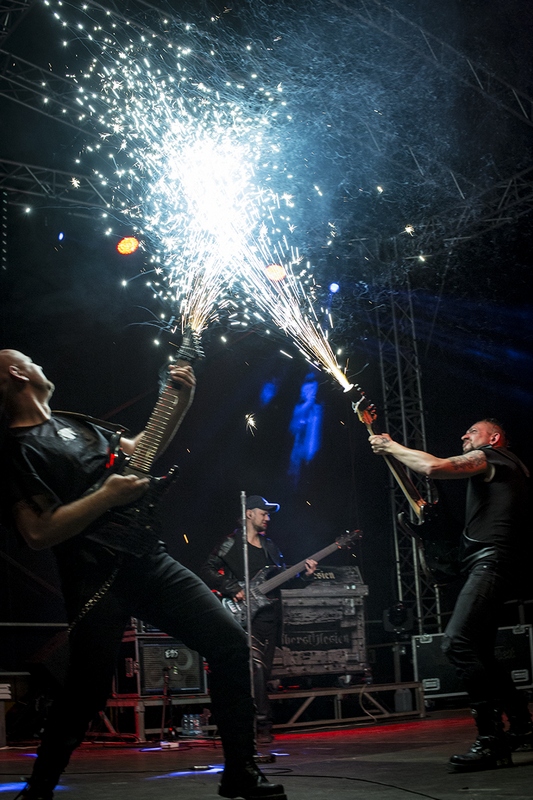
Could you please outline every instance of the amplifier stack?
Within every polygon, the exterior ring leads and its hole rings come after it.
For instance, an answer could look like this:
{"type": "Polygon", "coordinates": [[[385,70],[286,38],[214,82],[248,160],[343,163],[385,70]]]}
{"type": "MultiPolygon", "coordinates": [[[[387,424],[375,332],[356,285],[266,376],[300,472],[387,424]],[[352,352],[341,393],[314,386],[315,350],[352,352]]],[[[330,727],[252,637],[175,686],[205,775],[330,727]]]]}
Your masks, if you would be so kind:
{"type": "Polygon", "coordinates": [[[137,629],[127,630],[123,637],[115,679],[115,695],[137,695],[141,697],[168,694],[172,696],[183,694],[206,694],[206,680],[203,660],[196,651],[191,650],[181,642],[160,632],[145,632],[139,633],[137,629]]]}

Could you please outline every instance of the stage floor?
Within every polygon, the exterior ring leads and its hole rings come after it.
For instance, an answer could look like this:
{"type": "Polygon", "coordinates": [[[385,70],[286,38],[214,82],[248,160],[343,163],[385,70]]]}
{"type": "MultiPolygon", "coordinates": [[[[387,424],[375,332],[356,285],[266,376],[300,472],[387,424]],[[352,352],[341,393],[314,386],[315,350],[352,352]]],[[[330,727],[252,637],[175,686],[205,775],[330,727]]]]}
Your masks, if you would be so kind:
{"type": "MultiPolygon", "coordinates": [[[[262,754],[276,753],[276,762],[260,765],[265,773],[284,784],[289,800],[346,800],[360,797],[366,800],[405,800],[410,797],[452,800],[463,797],[526,800],[533,796],[533,751],[514,754],[514,767],[467,774],[447,773],[447,760],[451,754],[466,751],[473,740],[474,727],[467,711],[437,712],[427,719],[361,727],[277,735],[274,744],[262,747],[262,754]]],[[[182,798],[186,800],[208,800],[215,797],[222,759],[220,746],[208,741],[192,743],[175,750],[160,750],[152,746],[87,743],[75,754],[55,796],[79,800],[162,800],[168,798],[182,798]]],[[[33,749],[6,748],[0,751],[0,797],[9,800],[22,788],[24,778],[31,770],[33,749]]]]}

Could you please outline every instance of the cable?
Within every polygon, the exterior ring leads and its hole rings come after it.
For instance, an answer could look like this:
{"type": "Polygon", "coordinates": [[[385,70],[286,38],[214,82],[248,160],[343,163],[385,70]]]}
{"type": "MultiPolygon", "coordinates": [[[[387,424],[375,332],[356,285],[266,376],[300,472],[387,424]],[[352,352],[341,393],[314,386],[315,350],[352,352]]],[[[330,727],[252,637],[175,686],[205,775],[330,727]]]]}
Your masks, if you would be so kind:
{"type": "Polygon", "coordinates": [[[324,775],[311,774],[307,775],[293,773],[290,777],[301,778],[323,778],[329,780],[333,779],[350,781],[364,783],[387,788],[391,788],[431,800],[441,800],[441,798],[411,789],[383,782],[362,778],[356,778],[344,776],[324,775]]]}

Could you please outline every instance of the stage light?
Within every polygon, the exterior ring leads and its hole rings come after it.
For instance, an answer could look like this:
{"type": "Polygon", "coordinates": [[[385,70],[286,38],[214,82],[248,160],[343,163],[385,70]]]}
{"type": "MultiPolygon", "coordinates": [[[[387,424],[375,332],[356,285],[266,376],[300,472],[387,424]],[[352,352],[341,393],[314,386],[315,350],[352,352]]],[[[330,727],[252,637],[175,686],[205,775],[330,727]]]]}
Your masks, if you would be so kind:
{"type": "Polygon", "coordinates": [[[271,380],[264,383],[260,393],[260,402],[263,407],[269,404],[273,400],[277,393],[278,389],[278,386],[275,380],[271,380]]]}
{"type": "Polygon", "coordinates": [[[133,237],[125,237],[119,241],[116,247],[117,251],[123,255],[128,255],[133,253],[137,250],[139,246],[139,242],[137,238],[133,237]]]}
{"type": "Polygon", "coordinates": [[[339,284],[335,283],[331,283],[329,287],[329,291],[333,294],[334,294],[338,292],[340,288],[339,284]]]}
{"type": "Polygon", "coordinates": [[[64,233],[62,232],[61,231],[58,235],[58,240],[61,241],[64,239],[64,233]]]}
{"type": "Polygon", "coordinates": [[[413,609],[406,606],[402,601],[393,606],[384,610],[383,615],[383,623],[385,631],[392,632],[398,635],[404,634],[413,629],[414,623],[414,616],[413,609]]]}

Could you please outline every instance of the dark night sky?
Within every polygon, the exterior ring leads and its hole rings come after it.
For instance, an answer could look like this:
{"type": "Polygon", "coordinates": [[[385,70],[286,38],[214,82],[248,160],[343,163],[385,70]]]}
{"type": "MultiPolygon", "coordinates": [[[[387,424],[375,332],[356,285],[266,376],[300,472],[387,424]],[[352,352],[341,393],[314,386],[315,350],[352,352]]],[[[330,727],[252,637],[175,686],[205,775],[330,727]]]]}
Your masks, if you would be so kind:
{"type": "MultiPolygon", "coordinates": [[[[417,271],[411,262],[365,261],[353,241],[359,237],[391,237],[408,221],[424,219],[461,201],[449,178],[452,168],[468,197],[529,166],[532,128],[468,89],[425,59],[359,23],[346,7],[358,9],[359,3],[238,2],[219,22],[225,43],[255,38],[267,44],[280,37],[266,65],[274,81],[283,71],[302,127],[290,132],[295,163],[305,162],[326,188],[325,207],[309,206],[305,223],[310,255],[324,281],[338,280],[342,287],[332,309],[338,323],[335,343],[348,349],[354,374],[369,364],[358,379],[378,401],[381,395],[370,299],[379,297],[389,268],[399,292],[410,262],[429,449],[442,456],[458,452],[460,435],[474,419],[488,415],[503,419],[518,454],[529,464],[531,434],[531,212],[456,248],[449,260],[441,254],[417,271]],[[340,233],[334,251],[325,257],[319,247],[326,220],[334,218],[340,233]],[[424,178],[406,166],[404,144],[412,144],[424,169],[424,178]],[[371,125],[382,146],[373,152],[358,126],[371,125]],[[381,199],[372,190],[380,182],[390,187],[381,199]]],[[[323,406],[323,447],[295,487],[286,476],[292,440],[287,428],[308,367],[287,342],[258,330],[220,342],[221,327],[205,336],[206,360],[199,365],[196,401],[160,469],[176,460],[182,475],[164,505],[165,533],[171,552],[194,570],[217,540],[235,526],[241,489],[280,502],[283,509],[271,522],[271,532],[291,563],[326,545],[345,530],[360,526],[366,535],[353,553],[337,553],[330,563],[359,563],[370,589],[368,613],[374,619],[395,599],[385,467],[368,452],[365,433],[339,388],[321,373],[318,400],[323,406]],[[260,407],[259,396],[264,380],[277,380],[279,392],[268,408],[260,407]],[[244,416],[254,412],[259,426],[254,437],[245,429],[244,416]],[[279,354],[280,347],[296,354],[292,361],[279,354]]],[[[0,276],[0,345],[27,351],[57,385],[53,406],[113,418],[138,431],[155,402],[157,373],[166,353],[153,347],[154,329],[138,325],[155,311],[141,277],[124,290],[119,281],[140,274],[144,256],[119,257],[97,218],[75,216],[59,203],[38,201],[30,215],[11,201],[8,207],[8,267],[0,276]]],[[[392,0],[387,4],[531,96],[533,8],[518,0],[392,0]]],[[[68,171],[84,142],[82,134],[0,96],[0,158],[68,171]]],[[[29,578],[0,560],[5,619],[58,619],[61,604],[29,578]]],[[[63,73],[50,13],[37,4],[3,45],[5,50],[63,73]]],[[[1,546],[12,557],[51,581],[51,559],[44,553],[29,553],[6,535],[1,546]]],[[[201,26],[212,12],[224,10],[215,3],[173,3],[164,6],[201,26]]],[[[463,491],[457,485],[449,494],[452,518],[460,524],[463,491]]],[[[136,5],[122,2],[124,12],[136,5]]]]}

